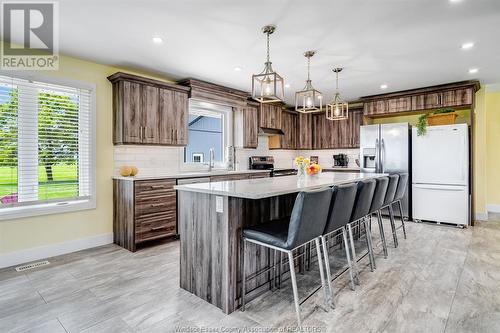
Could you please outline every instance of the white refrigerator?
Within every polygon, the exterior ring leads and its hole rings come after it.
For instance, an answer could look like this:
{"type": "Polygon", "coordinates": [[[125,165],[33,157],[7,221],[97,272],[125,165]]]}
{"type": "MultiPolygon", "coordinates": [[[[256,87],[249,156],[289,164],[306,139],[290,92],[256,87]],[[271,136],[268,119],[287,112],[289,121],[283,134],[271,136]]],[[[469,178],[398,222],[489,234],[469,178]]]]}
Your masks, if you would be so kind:
{"type": "Polygon", "coordinates": [[[413,219],[448,223],[460,225],[468,225],[470,220],[469,168],[469,137],[467,124],[456,124],[458,125],[428,126],[426,135],[418,136],[416,127],[412,129],[412,210],[413,219]]]}

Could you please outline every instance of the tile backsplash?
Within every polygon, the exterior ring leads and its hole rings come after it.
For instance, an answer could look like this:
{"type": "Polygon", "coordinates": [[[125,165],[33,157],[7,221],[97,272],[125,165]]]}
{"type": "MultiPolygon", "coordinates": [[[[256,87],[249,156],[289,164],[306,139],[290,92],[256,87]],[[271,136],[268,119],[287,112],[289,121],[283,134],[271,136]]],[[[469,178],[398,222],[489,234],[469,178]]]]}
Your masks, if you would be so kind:
{"type": "MultiPolygon", "coordinates": [[[[183,165],[183,161],[184,147],[146,146],[123,145],[124,146],[114,146],[114,169],[115,175],[119,175],[119,168],[124,165],[133,165],[137,167],[141,175],[160,175],[173,174],[188,170],[183,165]]],[[[349,167],[357,167],[355,160],[359,158],[359,149],[312,150],[269,150],[268,145],[268,137],[264,136],[258,136],[258,147],[255,149],[249,149],[237,148],[235,153],[237,169],[244,170],[248,169],[248,157],[255,155],[269,155],[274,156],[276,168],[294,168],[293,161],[296,156],[301,155],[306,157],[313,156],[318,156],[320,165],[324,168],[333,167],[333,154],[344,153],[349,156],[349,167]]]]}
{"type": "Polygon", "coordinates": [[[119,168],[124,165],[135,165],[139,170],[140,174],[145,176],[178,173],[180,170],[181,159],[183,156],[183,147],[145,146],[126,145],[124,146],[114,146],[114,171],[115,175],[119,175],[119,168]]]}

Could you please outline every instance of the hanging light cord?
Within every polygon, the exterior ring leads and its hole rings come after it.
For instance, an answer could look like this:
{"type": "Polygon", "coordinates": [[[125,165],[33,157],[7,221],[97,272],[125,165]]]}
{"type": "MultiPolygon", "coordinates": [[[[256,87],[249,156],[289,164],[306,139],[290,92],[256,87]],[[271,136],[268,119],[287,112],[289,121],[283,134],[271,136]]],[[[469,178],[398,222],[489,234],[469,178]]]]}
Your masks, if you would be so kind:
{"type": "Polygon", "coordinates": [[[270,62],[270,50],[269,52],[270,46],[269,46],[270,44],[270,34],[268,31],[267,36],[267,62],[270,62]]]}
{"type": "Polygon", "coordinates": [[[338,93],[339,88],[338,79],[339,74],[340,73],[336,72],[336,92],[338,93]]]}
{"type": "Polygon", "coordinates": [[[310,57],[307,57],[308,61],[308,79],[306,80],[310,81],[310,57]]]}

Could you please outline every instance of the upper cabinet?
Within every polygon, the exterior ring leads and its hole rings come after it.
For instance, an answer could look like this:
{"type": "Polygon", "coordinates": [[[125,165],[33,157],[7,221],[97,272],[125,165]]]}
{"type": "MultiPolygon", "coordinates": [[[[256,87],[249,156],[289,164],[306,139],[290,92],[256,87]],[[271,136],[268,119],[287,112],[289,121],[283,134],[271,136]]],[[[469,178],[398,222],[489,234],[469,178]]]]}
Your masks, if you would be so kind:
{"type": "Polygon", "coordinates": [[[264,128],[277,129],[281,129],[282,125],[282,113],[283,103],[265,103],[260,105],[259,112],[259,127],[264,128]]]}
{"type": "Polygon", "coordinates": [[[313,115],[310,113],[299,113],[297,117],[297,149],[313,149],[313,136],[312,134],[313,130],[313,115]]]}
{"type": "Polygon", "coordinates": [[[243,107],[238,107],[234,108],[234,133],[235,147],[244,148],[257,148],[258,144],[258,131],[259,125],[258,121],[259,105],[255,103],[249,103],[243,107]]]}
{"type": "Polygon", "coordinates": [[[297,126],[298,118],[298,113],[291,111],[283,111],[281,114],[281,122],[282,124],[281,129],[284,133],[283,135],[269,136],[269,149],[288,149],[293,150],[297,149],[297,138],[298,130],[297,126]]]}
{"type": "Polygon", "coordinates": [[[114,144],[141,144],[164,145],[187,145],[188,96],[189,88],[129,74],[119,72],[112,75],[107,79],[113,83],[113,102],[114,128],[113,138],[114,144]]]}
{"type": "Polygon", "coordinates": [[[336,149],[359,148],[360,126],[363,125],[363,109],[355,109],[349,111],[349,117],[345,120],[327,120],[324,113],[313,114],[313,132],[312,139],[313,149],[336,149]]]}
{"type": "Polygon", "coordinates": [[[380,95],[365,97],[361,98],[364,103],[364,115],[369,117],[384,116],[409,112],[435,109],[448,107],[457,108],[461,108],[472,107],[474,100],[474,94],[479,88],[479,82],[475,81],[462,82],[424,88],[380,95]]]}

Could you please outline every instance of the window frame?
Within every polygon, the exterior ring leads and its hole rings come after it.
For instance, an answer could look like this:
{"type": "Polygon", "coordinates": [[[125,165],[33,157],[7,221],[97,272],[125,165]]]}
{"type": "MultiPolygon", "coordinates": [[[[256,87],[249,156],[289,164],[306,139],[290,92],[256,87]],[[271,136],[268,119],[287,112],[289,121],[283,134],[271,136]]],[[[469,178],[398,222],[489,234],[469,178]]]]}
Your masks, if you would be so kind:
{"type": "MultiPolygon", "coordinates": [[[[222,114],[222,121],[223,119],[222,130],[223,141],[222,148],[222,161],[215,161],[213,170],[223,170],[227,168],[226,157],[227,159],[226,153],[227,147],[233,146],[233,109],[231,106],[189,98],[188,116],[189,118],[189,111],[193,108],[215,113],[222,114]]],[[[204,171],[209,169],[208,162],[206,158],[203,163],[195,163],[186,161],[186,147],[181,148],[180,155],[180,171],[204,171]]],[[[189,128],[188,130],[188,142],[189,140],[189,128]]]]}
{"type": "Polygon", "coordinates": [[[79,198],[71,199],[56,199],[48,201],[36,201],[32,204],[21,205],[17,206],[0,208],[0,221],[44,215],[74,212],[85,210],[96,209],[96,197],[96,85],[89,83],[66,78],[60,78],[42,75],[33,72],[5,71],[0,69],[0,75],[23,80],[31,80],[51,84],[72,87],[72,88],[89,90],[90,94],[89,117],[89,182],[90,190],[89,197],[84,199],[79,198]]]}

